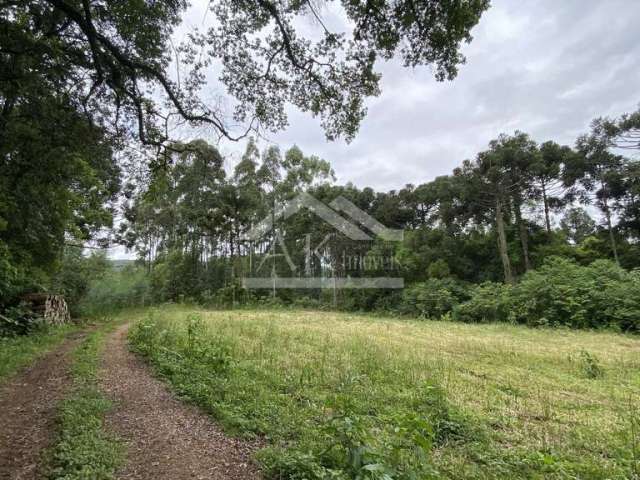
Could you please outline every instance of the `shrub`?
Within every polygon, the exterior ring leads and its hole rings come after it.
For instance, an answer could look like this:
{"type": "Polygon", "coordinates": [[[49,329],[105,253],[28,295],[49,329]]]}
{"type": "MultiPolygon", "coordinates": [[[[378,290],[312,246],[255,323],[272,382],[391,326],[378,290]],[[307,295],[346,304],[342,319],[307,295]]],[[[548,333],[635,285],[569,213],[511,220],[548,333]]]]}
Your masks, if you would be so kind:
{"type": "Polygon", "coordinates": [[[604,376],[604,371],[600,364],[598,358],[594,355],[585,350],[581,350],[580,355],[580,361],[582,370],[586,377],[590,379],[594,379],[599,378],[604,376]]]}
{"type": "Polygon", "coordinates": [[[202,303],[208,306],[214,306],[222,308],[232,307],[238,304],[246,304],[248,301],[248,295],[247,290],[243,288],[238,282],[234,282],[227,285],[216,290],[215,293],[208,295],[201,295],[202,303]]]}
{"type": "Polygon", "coordinates": [[[452,311],[452,319],[458,321],[469,323],[483,323],[508,320],[510,287],[501,283],[485,282],[475,287],[472,291],[470,300],[455,306],[452,311]]]}
{"type": "Polygon", "coordinates": [[[611,327],[626,331],[640,331],[640,274],[636,272],[629,272],[606,260],[598,260],[585,267],[565,258],[550,257],[539,270],[528,272],[519,284],[512,289],[510,302],[512,307],[511,317],[515,322],[531,325],[567,326],[574,328],[588,328],[611,327]]]}
{"type": "Polygon", "coordinates": [[[0,337],[10,337],[16,335],[25,335],[33,332],[38,329],[45,328],[41,318],[33,313],[27,304],[21,303],[16,306],[7,308],[0,315],[0,337]]]}
{"type": "Polygon", "coordinates": [[[429,265],[428,270],[428,276],[431,278],[436,278],[441,279],[446,278],[450,276],[450,270],[447,262],[442,259],[438,259],[429,265]]]}
{"type": "Polygon", "coordinates": [[[407,288],[403,293],[400,311],[406,314],[415,315],[426,318],[440,318],[444,315],[449,312],[457,305],[469,298],[469,294],[468,289],[461,284],[452,279],[442,279],[432,278],[424,282],[415,284],[407,288]]]}

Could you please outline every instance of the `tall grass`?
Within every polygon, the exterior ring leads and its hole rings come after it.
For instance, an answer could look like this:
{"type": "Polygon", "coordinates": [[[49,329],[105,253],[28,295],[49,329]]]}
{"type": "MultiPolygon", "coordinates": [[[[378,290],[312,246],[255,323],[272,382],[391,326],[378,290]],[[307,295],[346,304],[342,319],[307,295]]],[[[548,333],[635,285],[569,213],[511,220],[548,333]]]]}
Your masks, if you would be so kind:
{"type": "Polygon", "coordinates": [[[640,341],[630,336],[558,330],[534,330],[506,325],[467,325],[443,322],[411,322],[323,312],[205,312],[170,306],[143,318],[132,331],[131,342],[137,350],[146,356],[179,393],[212,413],[231,432],[261,438],[266,447],[257,455],[270,478],[531,478],[631,478],[637,468],[637,414],[640,395],[640,341]]]}

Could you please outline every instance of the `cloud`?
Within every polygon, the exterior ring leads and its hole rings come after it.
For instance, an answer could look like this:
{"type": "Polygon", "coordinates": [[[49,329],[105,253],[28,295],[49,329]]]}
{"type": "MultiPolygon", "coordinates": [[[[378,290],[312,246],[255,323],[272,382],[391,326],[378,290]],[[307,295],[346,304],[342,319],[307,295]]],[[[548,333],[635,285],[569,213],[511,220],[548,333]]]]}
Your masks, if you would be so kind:
{"type": "MultiPolygon", "coordinates": [[[[637,20],[640,16],[640,2],[585,0],[518,2],[507,0],[493,0],[492,5],[473,32],[474,40],[462,50],[468,59],[454,82],[436,83],[429,68],[407,69],[395,60],[379,66],[383,74],[381,96],[368,101],[369,112],[355,141],[348,145],[341,141],[331,143],[326,141],[318,120],[292,109],[287,130],[269,136],[269,140],[286,148],[296,143],[305,153],[318,155],[331,162],[341,183],[350,181],[361,187],[368,186],[384,190],[397,189],[408,183],[421,183],[448,172],[466,158],[471,158],[501,132],[527,131],[538,141],[552,140],[571,145],[579,133],[586,131],[592,118],[603,115],[616,115],[636,108],[640,100],[640,44],[637,40],[637,20]]],[[[205,1],[198,0],[187,18],[187,24],[201,24],[205,1]]],[[[221,148],[236,155],[244,146],[226,143],[221,148]]],[[[322,13],[334,23],[339,16],[329,9],[322,13]]],[[[212,80],[212,90],[219,89],[212,80]]]]}

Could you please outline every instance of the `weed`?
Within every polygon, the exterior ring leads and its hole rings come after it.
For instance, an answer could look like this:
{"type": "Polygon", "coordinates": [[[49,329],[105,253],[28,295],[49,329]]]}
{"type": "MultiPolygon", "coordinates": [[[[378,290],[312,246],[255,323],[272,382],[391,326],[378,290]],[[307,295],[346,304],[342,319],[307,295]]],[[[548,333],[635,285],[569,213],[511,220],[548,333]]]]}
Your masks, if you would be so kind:
{"type": "Polygon", "coordinates": [[[580,350],[580,357],[581,367],[582,371],[587,378],[592,379],[600,378],[604,376],[604,371],[600,364],[598,358],[594,355],[585,350],[580,350]]]}
{"type": "Polygon", "coordinates": [[[82,480],[86,479],[105,480],[113,480],[116,469],[124,459],[123,445],[114,437],[104,430],[103,419],[111,407],[111,403],[98,390],[96,384],[96,374],[99,352],[105,333],[105,326],[93,333],[76,349],[73,368],[74,382],[74,390],[71,396],[61,402],[58,419],[59,423],[59,434],[57,442],[50,452],[49,478],[59,480],[82,480]]]}

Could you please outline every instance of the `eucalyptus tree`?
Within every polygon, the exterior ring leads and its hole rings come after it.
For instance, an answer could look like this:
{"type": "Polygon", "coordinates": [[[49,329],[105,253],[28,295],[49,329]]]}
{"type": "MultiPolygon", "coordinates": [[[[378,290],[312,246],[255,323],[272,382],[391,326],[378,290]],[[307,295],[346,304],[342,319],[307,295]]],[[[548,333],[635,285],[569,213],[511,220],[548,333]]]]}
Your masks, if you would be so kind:
{"type": "MultiPolygon", "coordinates": [[[[239,163],[235,166],[232,178],[232,184],[236,189],[239,205],[236,222],[237,227],[236,238],[240,240],[244,238],[249,230],[266,214],[263,203],[263,193],[262,184],[258,176],[258,170],[260,163],[260,153],[253,137],[251,137],[248,142],[245,150],[239,163]]],[[[249,273],[253,271],[254,242],[249,239],[247,248],[249,255],[248,267],[249,273]]]]}

